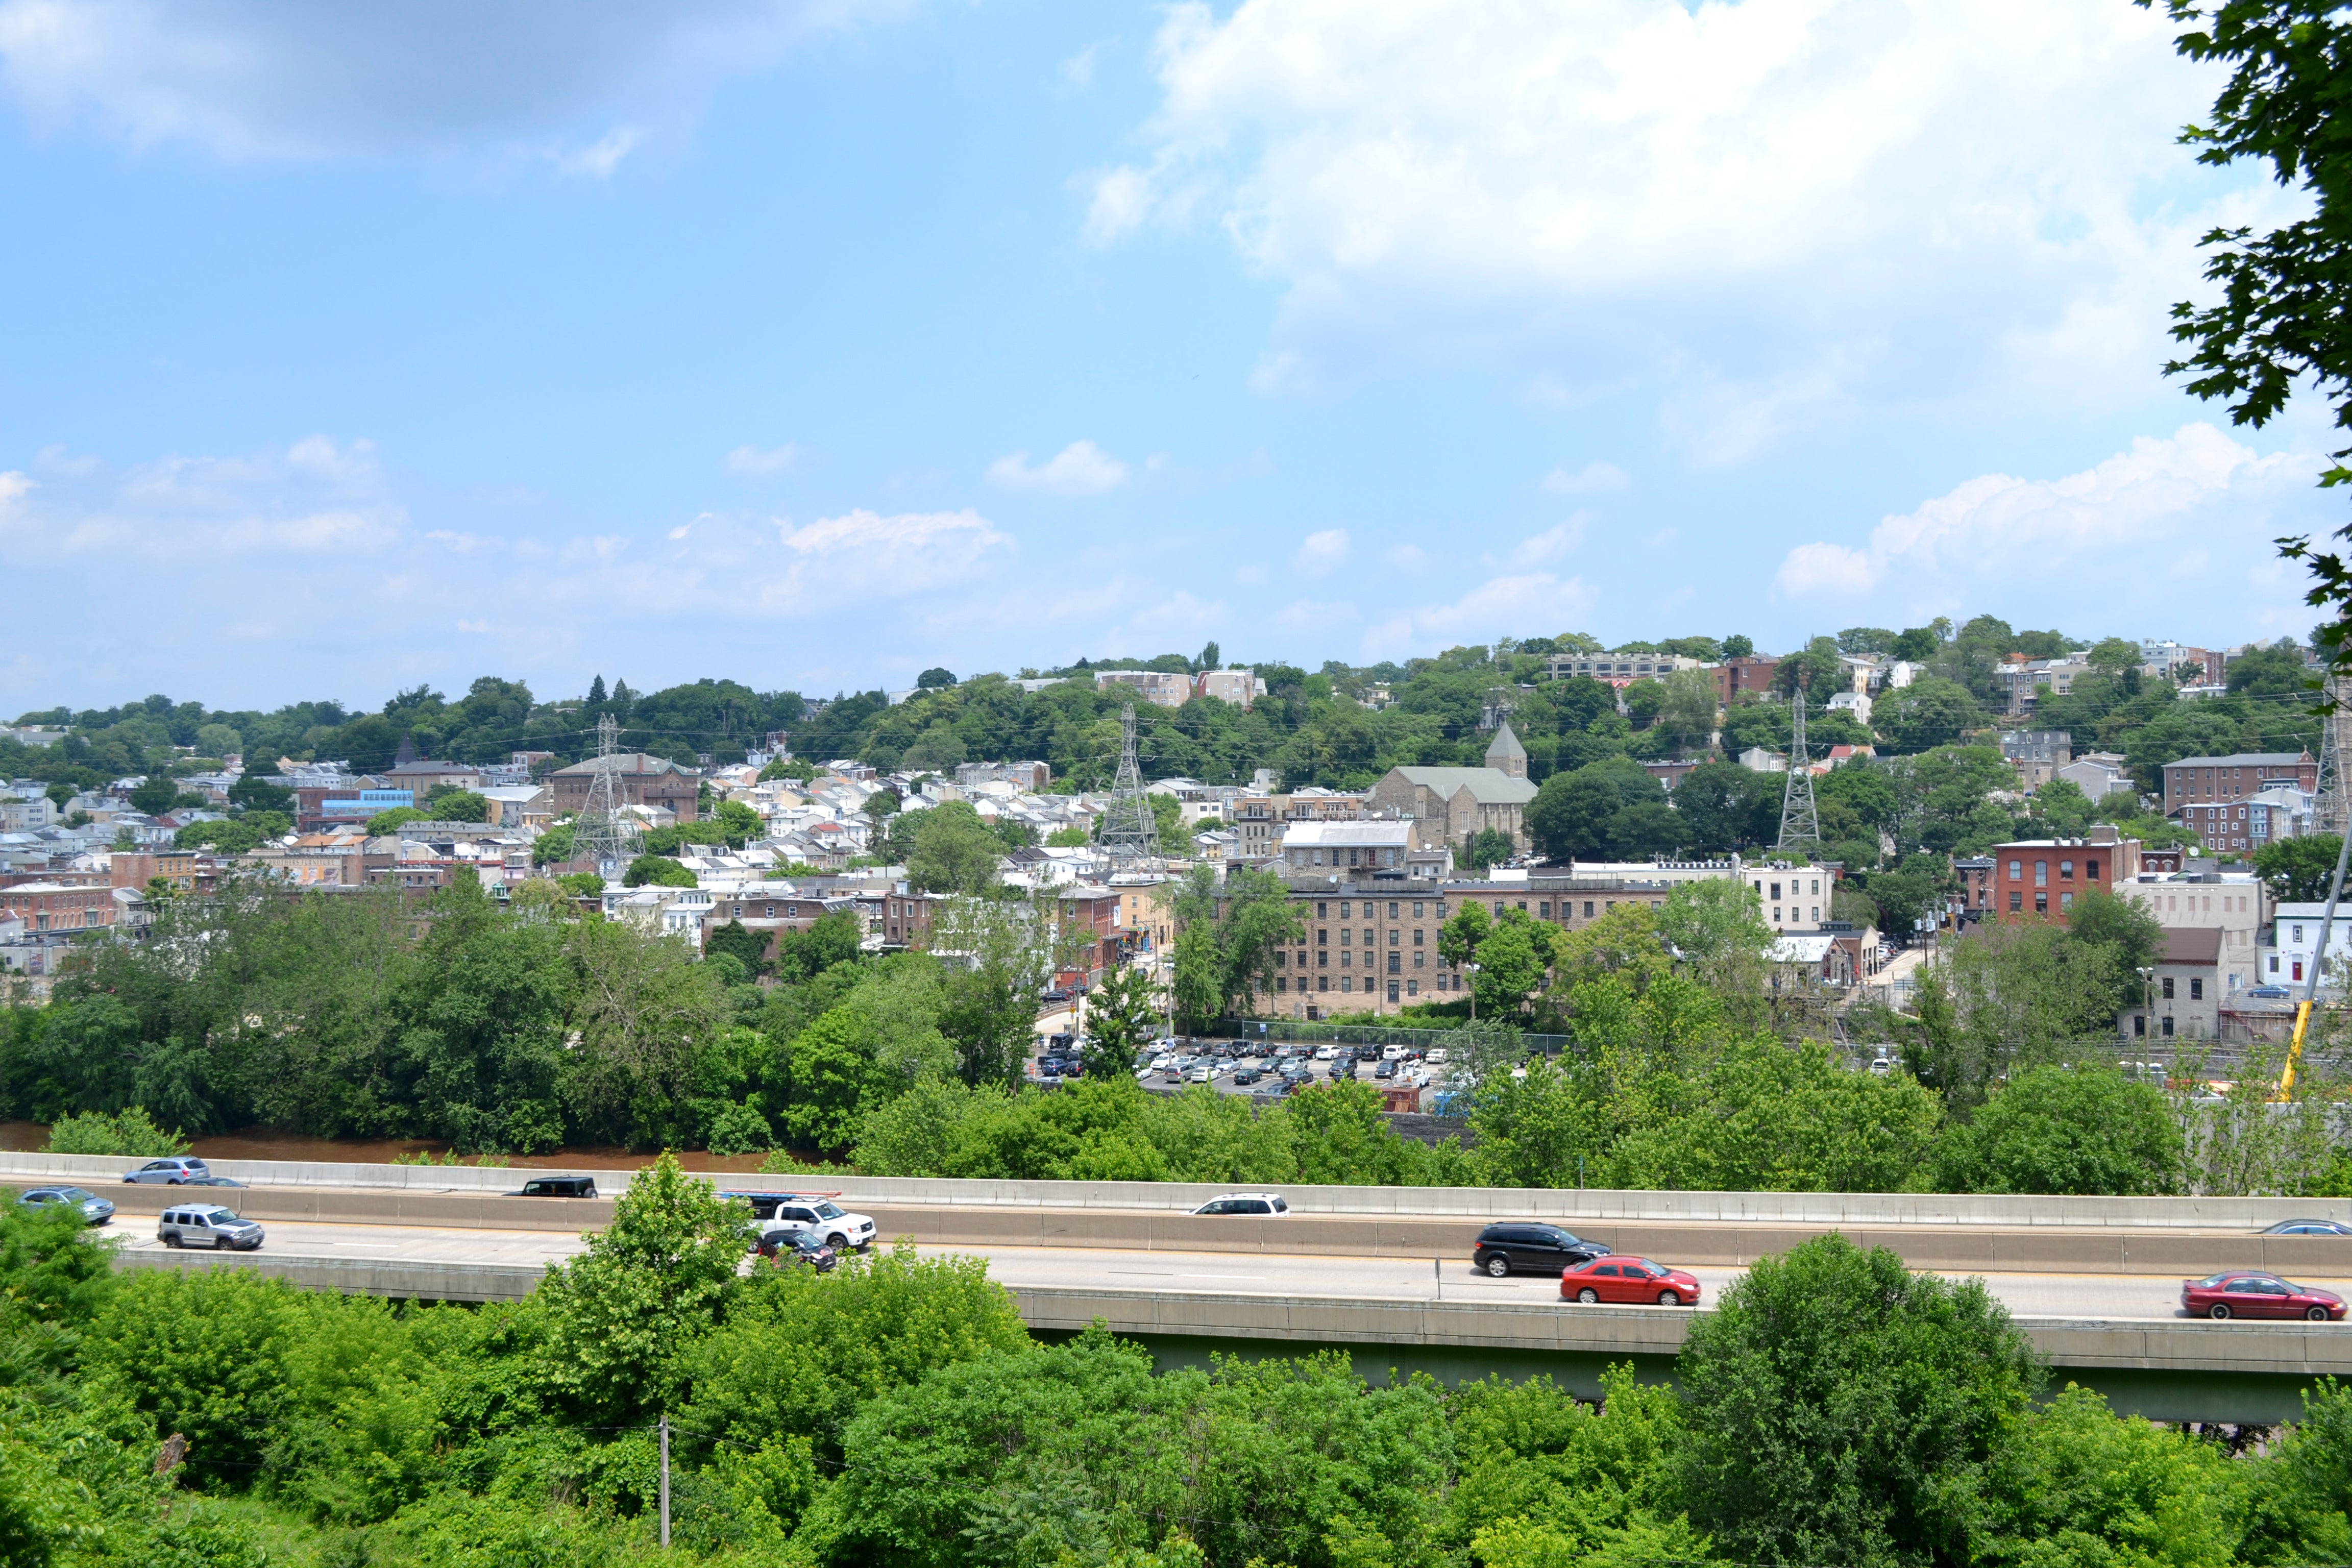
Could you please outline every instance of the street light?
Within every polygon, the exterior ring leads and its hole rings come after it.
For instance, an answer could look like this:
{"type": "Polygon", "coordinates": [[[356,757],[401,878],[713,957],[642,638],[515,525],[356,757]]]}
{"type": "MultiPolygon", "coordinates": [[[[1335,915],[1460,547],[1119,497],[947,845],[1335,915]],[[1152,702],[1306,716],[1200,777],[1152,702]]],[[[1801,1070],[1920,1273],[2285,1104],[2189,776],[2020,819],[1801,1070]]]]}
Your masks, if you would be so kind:
{"type": "Polygon", "coordinates": [[[1475,976],[1481,967],[1475,962],[1467,962],[1463,966],[1464,972],[1474,977],[1470,985],[1470,1001],[1471,1005],[1470,1020],[1475,1024],[1475,976]]]}

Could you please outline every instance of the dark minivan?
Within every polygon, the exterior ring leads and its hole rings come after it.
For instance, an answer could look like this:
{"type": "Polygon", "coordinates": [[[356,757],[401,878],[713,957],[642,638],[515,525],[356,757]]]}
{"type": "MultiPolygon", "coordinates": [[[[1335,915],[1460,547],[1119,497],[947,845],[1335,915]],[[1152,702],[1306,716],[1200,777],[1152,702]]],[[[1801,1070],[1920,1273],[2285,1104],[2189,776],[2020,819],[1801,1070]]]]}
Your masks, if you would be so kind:
{"type": "Polygon", "coordinates": [[[1506,1222],[1490,1225],[1480,1234],[1474,1254],[1474,1268],[1497,1279],[1517,1271],[1539,1272],[1557,1277],[1566,1268],[1612,1253],[1609,1246],[1580,1238],[1561,1227],[1538,1222],[1506,1222]]]}

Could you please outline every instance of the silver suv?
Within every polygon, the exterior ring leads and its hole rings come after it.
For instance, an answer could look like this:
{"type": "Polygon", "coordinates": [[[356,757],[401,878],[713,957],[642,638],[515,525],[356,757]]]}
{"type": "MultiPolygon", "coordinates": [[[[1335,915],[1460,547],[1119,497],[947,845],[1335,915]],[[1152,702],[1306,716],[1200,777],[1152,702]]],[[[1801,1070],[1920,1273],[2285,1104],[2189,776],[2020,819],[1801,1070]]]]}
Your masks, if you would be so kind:
{"type": "Polygon", "coordinates": [[[157,1238],[166,1247],[207,1246],[216,1249],[253,1250],[260,1247],[266,1236],[259,1223],[246,1219],[217,1205],[195,1205],[169,1208],[161,1215],[157,1238]]]}

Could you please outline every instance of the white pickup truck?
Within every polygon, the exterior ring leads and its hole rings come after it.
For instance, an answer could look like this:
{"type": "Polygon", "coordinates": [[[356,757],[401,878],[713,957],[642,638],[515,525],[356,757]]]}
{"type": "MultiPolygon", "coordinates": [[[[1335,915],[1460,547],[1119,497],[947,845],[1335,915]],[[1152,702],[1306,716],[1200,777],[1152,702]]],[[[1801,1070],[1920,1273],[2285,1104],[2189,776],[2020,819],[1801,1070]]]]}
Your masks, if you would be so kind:
{"type": "Polygon", "coordinates": [[[871,1216],[845,1211],[824,1194],[758,1193],[728,1193],[721,1195],[746,1198],[761,1224],[761,1234],[775,1230],[794,1229],[809,1231],[838,1253],[852,1247],[864,1248],[873,1244],[877,1227],[871,1216]]]}

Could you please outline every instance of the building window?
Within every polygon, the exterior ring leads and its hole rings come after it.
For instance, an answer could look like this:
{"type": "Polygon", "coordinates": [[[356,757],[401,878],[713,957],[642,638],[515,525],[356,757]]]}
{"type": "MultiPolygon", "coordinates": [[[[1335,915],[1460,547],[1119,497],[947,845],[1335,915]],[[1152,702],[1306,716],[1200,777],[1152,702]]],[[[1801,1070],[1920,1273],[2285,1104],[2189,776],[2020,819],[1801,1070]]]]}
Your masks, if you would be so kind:
{"type": "Polygon", "coordinates": [[[2073,880],[2074,868],[2073,860],[2063,858],[2060,862],[2060,880],[2064,881],[2073,880]]]}
{"type": "Polygon", "coordinates": [[[1426,966],[1426,952],[1416,952],[1413,956],[1414,960],[1414,967],[1418,969],[1426,966]]]}
{"type": "Polygon", "coordinates": [[[1328,918],[1328,905],[1321,901],[1318,901],[1315,907],[1317,920],[1322,920],[1328,918]]]}
{"type": "Polygon", "coordinates": [[[2143,1015],[2135,1015],[2134,1019],[2134,1031],[2136,1037],[2145,1037],[2147,1031],[2147,1017],[2143,1015]]]}
{"type": "Polygon", "coordinates": [[[2191,977],[2189,981],[2189,1000],[2203,1000],[2203,983],[2201,977],[2191,977]]]}
{"type": "Polygon", "coordinates": [[[2048,861],[2038,858],[2034,863],[2034,886],[2039,887],[2046,887],[2049,881],[2048,871],[2048,861]]]}
{"type": "Polygon", "coordinates": [[[1339,918],[1344,921],[1350,918],[1350,904],[1347,901],[1343,901],[1339,904],[1339,918]]]}
{"type": "Polygon", "coordinates": [[[1319,951],[1317,954],[1317,967],[1326,968],[1329,966],[1329,954],[1328,951],[1319,951]]]}
{"type": "Polygon", "coordinates": [[[1779,923],[1781,918],[1780,907],[1776,905],[1772,908],[1771,918],[1774,922],[1779,923]]]}
{"type": "Polygon", "coordinates": [[[1776,880],[1770,884],[1770,899],[1778,901],[1781,897],[1781,884],[1776,880]]]}
{"type": "Polygon", "coordinates": [[[1498,919],[1506,913],[1507,905],[1506,900],[1498,899],[1493,901],[1493,915],[1498,919]]]}
{"type": "Polygon", "coordinates": [[[2060,909],[2062,913],[2071,911],[2074,904],[2074,895],[2072,891],[2062,891],[2060,898],[2060,909]]]}
{"type": "Polygon", "coordinates": [[[1585,900],[1583,906],[1583,915],[1587,920],[1594,917],[1594,903],[1591,900],[1585,900]]]}
{"type": "Polygon", "coordinates": [[[1412,906],[1412,917],[1417,921],[1424,919],[1424,904],[1420,901],[1415,901],[1412,906]]]}
{"type": "Polygon", "coordinates": [[[2093,880],[2100,879],[2100,862],[2095,858],[2092,858],[2085,861],[2085,874],[2086,879],[2093,880]]]}
{"type": "Polygon", "coordinates": [[[1352,952],[1343,951],[1340,955],[1340,967],[1345,968],[1351,967],[1352,952]]]}
{"type": "Polygon", "coordinates": [[[1392,1004],[1398,1002],[1400,987],[1399,983],[1395,981],[1390,981],[1387,987],[1387,1000],[1392,1004]]]}
{"type": "Polygon", "coordinates": [[[2167,1016],[2161,1021],[2161,1033],[2164,1037],[2168,1038],[2174,1037],[2175,1027],[2175,1021],[2172,1016],[2167,1016]]]}
{"type": "Polygon", "coordinates": [[[2009,862],[2008,878],[2012,880],[2021,880],[2022,876],[2022,861],[2018,859],[2012,859],[2009,862]]]}
{"type": "Polygon", "coordinates": [[[1540,919],[1547,921],[1551,919],[1551,907],[1549,901],[1546,900],[1540,902],[1538,906],[1538,915],[1540,919]]]}
{"type": "Polygon", "coordinates": [[[1395,901],[1390,901],[1388,908],[1388,915],[1391,920],[1396,920],[1399,916],[1399,904],[1395,901]]]}
{"type": "Polygon", "coordinates": [[[2168,976],[2163,978],[2161,982],[2161,994],[2164,1000],[2175,1000],[2175,978],[2168,976]]]}
{"type": "Polygon", "coordinates": [[[1287,977],[1277,975],[1276,985],[1277,993],[1287,992],[1287,977]]]}
{"type": "Polygon", "coordinates": [[[2049,895],[2042,891],[2037,891],[2034,895],[2034,908],[2036,912],[2047,914],[2049,907],[2049,895]]]}
{"type": "Polygon", "coordinates": [[[1425,931],[1421,928],[1415,928],[1412,933],[1413,944],[1417,948],[1424,945],[1425,931]]]}
{"type": "Polygon", "coordinates": [[[1328,992],[1330,987],[1328,975],[1318,975],[1316,988],[1318,992],[1328,992]]]}
{"type": "Polygon", "coordinates": [[[1390,953],[1388,957],[1388,972],[1391,973],[1401,973],[1402,965],[1400,953],[1390,953]]]}
{"type": "Polygon", "coordinates": [[[1410,979],[1405,984],[1405,994],[1409,996],[1418,995],[1419,983],[1417,979],[1410,979]]]}
{"type": "Polygon", "coordinates": [[[1340,979],[1339,989],[1344,993],[1352,992],[1352,975],[1342,975],[1340,979]]]}
{"type": "Polygon", "coordinates": [[[1316,942],[1318,946],[1328,946],[1329,931],[1328,928],[1318,928],[1316,933],[1316,942]]]}

